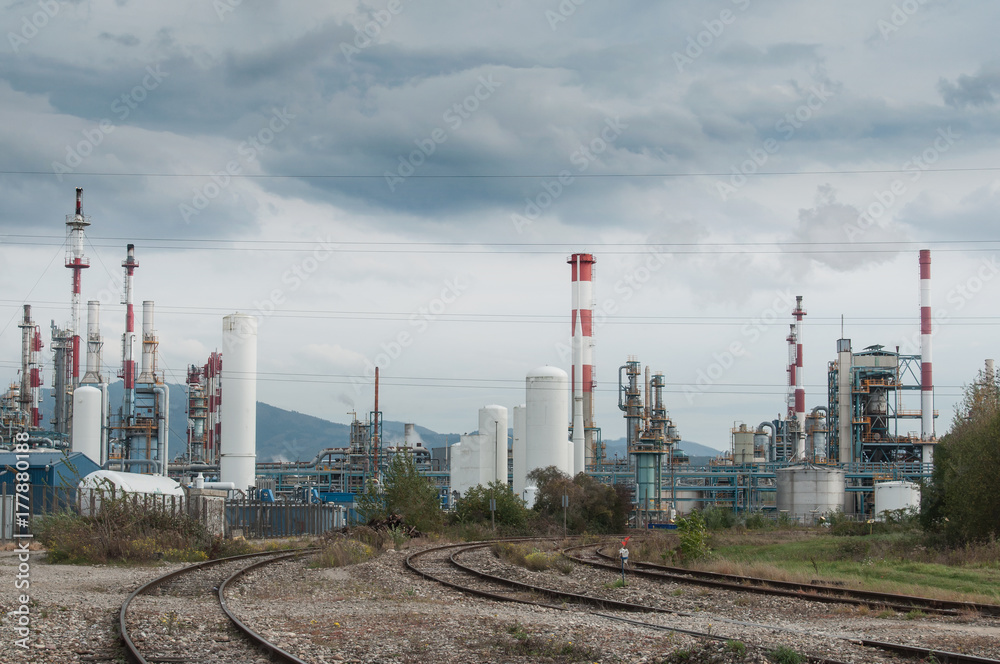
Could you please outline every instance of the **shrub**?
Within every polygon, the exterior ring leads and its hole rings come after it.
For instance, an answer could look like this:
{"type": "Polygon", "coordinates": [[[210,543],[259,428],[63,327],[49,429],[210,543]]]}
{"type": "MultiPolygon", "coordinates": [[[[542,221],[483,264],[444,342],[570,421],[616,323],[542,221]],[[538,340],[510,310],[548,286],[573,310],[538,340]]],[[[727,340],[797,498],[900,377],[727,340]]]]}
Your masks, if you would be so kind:
{"type": "Polygon", "coordinates": [[[92,564],[112,561],[143,562],[166,558],[169,551],[172,556],[191,557],[196,555],[191,551],[207,547],[210,542],[207,532],[200,522],[183,514],[176,514],[143,504],[133,494],[104,495],[96,514],[80,515],[69,512],[54,513],[40,517],[36,531],[38,538],[48,549],[48,560],[55,563],[92,564]]]}
{"type": "Polygon", "coordinates": [[[781,646],[768,652],[766,657],[776,664],[801,664],[807,661],[807,657],[797,652],[786,646],[781,646]]]}
{"type": "Polygon", "coordinates": [[[736,515],[732,510],[716,506],[703,510],[702,514],[702,518],[705,525],[709,530],[723,530],[733,528],[737,523],[737,519],[736,515]]]}
{"type": "Polygon", "coordinates": [[[342,536],[333,538],[329,538],[323,543],[320,551],[309,566],[315,568],[321,568],[340,567],[364,562],[374,557],[377,552],[371,546],[347,537],[342,536]]]}
{"type": "Polygon", "coordinates": [[[685,517],[678,519],[677,523],[680,542],[680,555],[685,562],[690,562],[706,556],[711,552],[708,543],[709,535],[704,521],[700,513],[696,511],[685,517]]]}

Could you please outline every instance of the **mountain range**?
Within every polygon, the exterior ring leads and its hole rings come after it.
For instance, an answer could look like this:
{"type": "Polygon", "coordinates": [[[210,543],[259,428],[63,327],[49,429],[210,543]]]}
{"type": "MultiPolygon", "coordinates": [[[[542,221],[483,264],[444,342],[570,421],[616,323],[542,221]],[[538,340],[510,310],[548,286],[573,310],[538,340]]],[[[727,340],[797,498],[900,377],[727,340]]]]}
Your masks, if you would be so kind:
{"type": "MultiPolygon", "coordinates": [[[[313,459],[320,450],[329,447],[347,447],[350,439],[350,426],[295,411],[280,408],[258,401],[257,406],[257,461],[303,461],[313,459]]],[[[169,388],[170,400],[168,457],[172,459],[186,452],[187,439],[186,390],[183,385],[171,384],[169,388]]],[[[460,433],[439,433],[416,424],[415,429],[423,445],[429,449],[442,448],[459,440],[460,433]]],[[[690,441],[681,441],[678,446],[692,458],[692,463],[701,458],[718,456],[718,450],[690,441]]],[[[404,422],[383,420],[383,440],[391,444],[403,441],[404,422]]],[[[604,441],[607,457],[625,456],[625,438],[604,441]]],[[[109,385],[109,399],[115,408],[123,400],[123,385],[120,380],[109,385]]],[[[48,423],[52,416],[53,400],[50,391],[45,389],[42,401],[43,422],[48,423]]]]}

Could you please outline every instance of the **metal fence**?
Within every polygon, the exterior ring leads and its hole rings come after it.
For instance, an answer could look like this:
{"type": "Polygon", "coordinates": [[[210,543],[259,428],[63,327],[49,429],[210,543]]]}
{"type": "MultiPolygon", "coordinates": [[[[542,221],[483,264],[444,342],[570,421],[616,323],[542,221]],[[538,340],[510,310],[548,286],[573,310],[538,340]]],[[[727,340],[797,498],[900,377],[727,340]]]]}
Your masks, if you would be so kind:
{"type": "Polygon", "coordinates": [[[12,484],[0,484],[0,541],[9,541],[18,533],[30,532],[30,519],[47,514],[62,512],[89,515],[98,513],[103,501],[122,497],[145,510],[164,511],[173,514],[186,514],[205,523],[209,531],[252,538],[283,537],[306,535],[320,535],[332,529],[338,529],[346,526],[347,510],[343,505],[325,504],[271,503],[248,499],[226,500],[222,509],[222,498],[214,498],[221,509],[217,511],[208,504],[212,499],[201,496],[175,496],[156,494],[123,493],[112,489],[83,489],[37,485],[29,485],[27,506],[23,497],[19,501],[12,484]]]}
{"type": "Polygon", "coordinates": [[[226,502],[226,516],[227,532],[234,536],[239,535],[250,538],[284,537],[304,535],[320,535],[330,530],[345,527],[346,509],[339,505],[315,503],[275,503],[249,499],[239,499],[226,502]]]}

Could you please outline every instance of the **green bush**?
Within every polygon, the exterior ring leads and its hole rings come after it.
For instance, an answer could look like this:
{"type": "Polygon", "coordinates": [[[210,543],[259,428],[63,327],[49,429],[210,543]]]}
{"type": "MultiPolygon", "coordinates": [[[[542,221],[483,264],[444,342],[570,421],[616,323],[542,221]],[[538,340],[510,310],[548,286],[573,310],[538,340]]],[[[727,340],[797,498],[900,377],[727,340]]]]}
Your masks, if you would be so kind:
{"type": "Polygon", "coordinates": [[[524,533],[532,514],[520,497],[515,496],[504,481],[493,481],[486,486],[480,485],[471,488],[458,501],[455,512],[455,520],[460,523],[470,523],[491,524],[493,521],[508,534],[524,533]],[[491,515],[490,506],[491,499],[496,501],[496,512],[491,515]]]}
{"type": "Polygon", "coordinates": [[[681,517],[677,522],[680,545],[680,555],[685,562],[690,562],[706,556],[711,552],[708,545],[709,535],[705,522],[700,513],[696,511],[685,517],[681,517]]]}
{"type": "Polygon", "coordinates": [[[48,550],[48,561],[55,563],[86,564],[112,562],[143,562],[171,557],[188,558],[199,557],[193,551],[207,549],[211,542],[206,530],[200,522],[187,516],[147,506],[132,494],[104,495],[96,514],[84,516],[69,512],[53,513],[39,518],[35,534],[48,550]]]}
{"type": "Polygon", "coordinates": [[[715,506],[706,509],[702,511],[702,516],[705,526],[710,530],[721,530],[730,529],[737,525],[737,516],[732,510],[721,507],[715,506]]]}
{"type": "Polygon", "coordinates": [[[807,657],[797,652],[786,646],[781,646],[768,652],[766,657],[776,664],[801,664],[807,661],[807,657]]]}

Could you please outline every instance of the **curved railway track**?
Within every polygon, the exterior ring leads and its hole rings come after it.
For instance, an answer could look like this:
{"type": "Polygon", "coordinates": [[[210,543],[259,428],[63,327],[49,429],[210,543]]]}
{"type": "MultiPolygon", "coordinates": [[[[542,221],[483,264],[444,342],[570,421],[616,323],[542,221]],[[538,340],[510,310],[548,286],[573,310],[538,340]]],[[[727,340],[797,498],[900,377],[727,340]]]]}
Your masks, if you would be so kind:
{"type": "Polygon", "coordinates": [[[227,585],[246,573],[262,566],[312,553],[311,548],[248,554],[207,561],[179,569],[151,580],[133,591],[124,602],[119,613],[119,631],[128,658],[137,664],[148,664],[156,662],[187,662],[202,661],[212,656],[219,661],[248,662],[257,661],[263,652],[273,661],[291,664],[308,664],[302,660],[272,644],[241,622],[227,606],[224,595],[227,585]],[[199,638],[194,642],[176,639],[177,632],[197,631],[199,638]],[[215,617],[196,624],[190,621],[190,616],[207,616],[214,613],[215,617]],[[255,560],[247,566],[247,560],[255,560]]]}
{"type": "MultiPolygon", "coordinates": [[[[446,545],[417,551],[407,556],[405,563],[410,570],[419,575],[465,593],[498,601],[517,602],[561,610],[584,611],[586,606],[606,610],[668,614],[690,618],[695,614],[652,605],[641,604],[570,592],[551,587],[545,587],[506,578],[478,570],[460,560],[463,556],[491,546],[494,541],[446,545]]],[[[942,664],[1000,664],[999,660],[908,645],[890,643],[839,635],[846,648],[848,643],[855,647],[870,648],[942,664]]],[[[699,638],[724,641],[734,637],[673,626],[651,623],[588,609],[590,614],[651,629],[676,632],[699,638]]],[[[776,631],[797,632],[780,626],[754,624],[741,621],[714,618],[718,622],[776,631]]],[[[837,660],[821,656],[809,656],[812,663],[839,664],[837,660]]],[[[746,591],[749,587],[727,582],[726,586],[715,586],[726,589],[746,591]]],[[[520,538],[506,542],[544,541],[537,538],[520,538]]],[[[594,545],[580,545],[567,548],[573,550],[594,545]]],[[[581,563],[591,564],[572,556],[566,556],[581,563]]],[[[953,610],[942,608],[937,612],[947,612],[953,610]]]]}
{"type": "MultiPolygon", "coordinates": [[[[629,574],[662,580],[728,590],[781,596],[817,602],[875,606],[882,607],[905,613],[914,610],[945,615],[955,615],[964,612],[990,616],[1000,616],[1000,605],[942,600],[930,598],[845,588],[815,583],[792,582],[685,569],[643,562],[630,561],[629,574]]],[[[589,544],[563,548],[563,554],[575,562],[616,571],[620,569],[617,558],[604,553],[601,549],[605,547],[589,544]],[[585,550],[592,549],[587,557],[571,553],[585,550]]]]}

